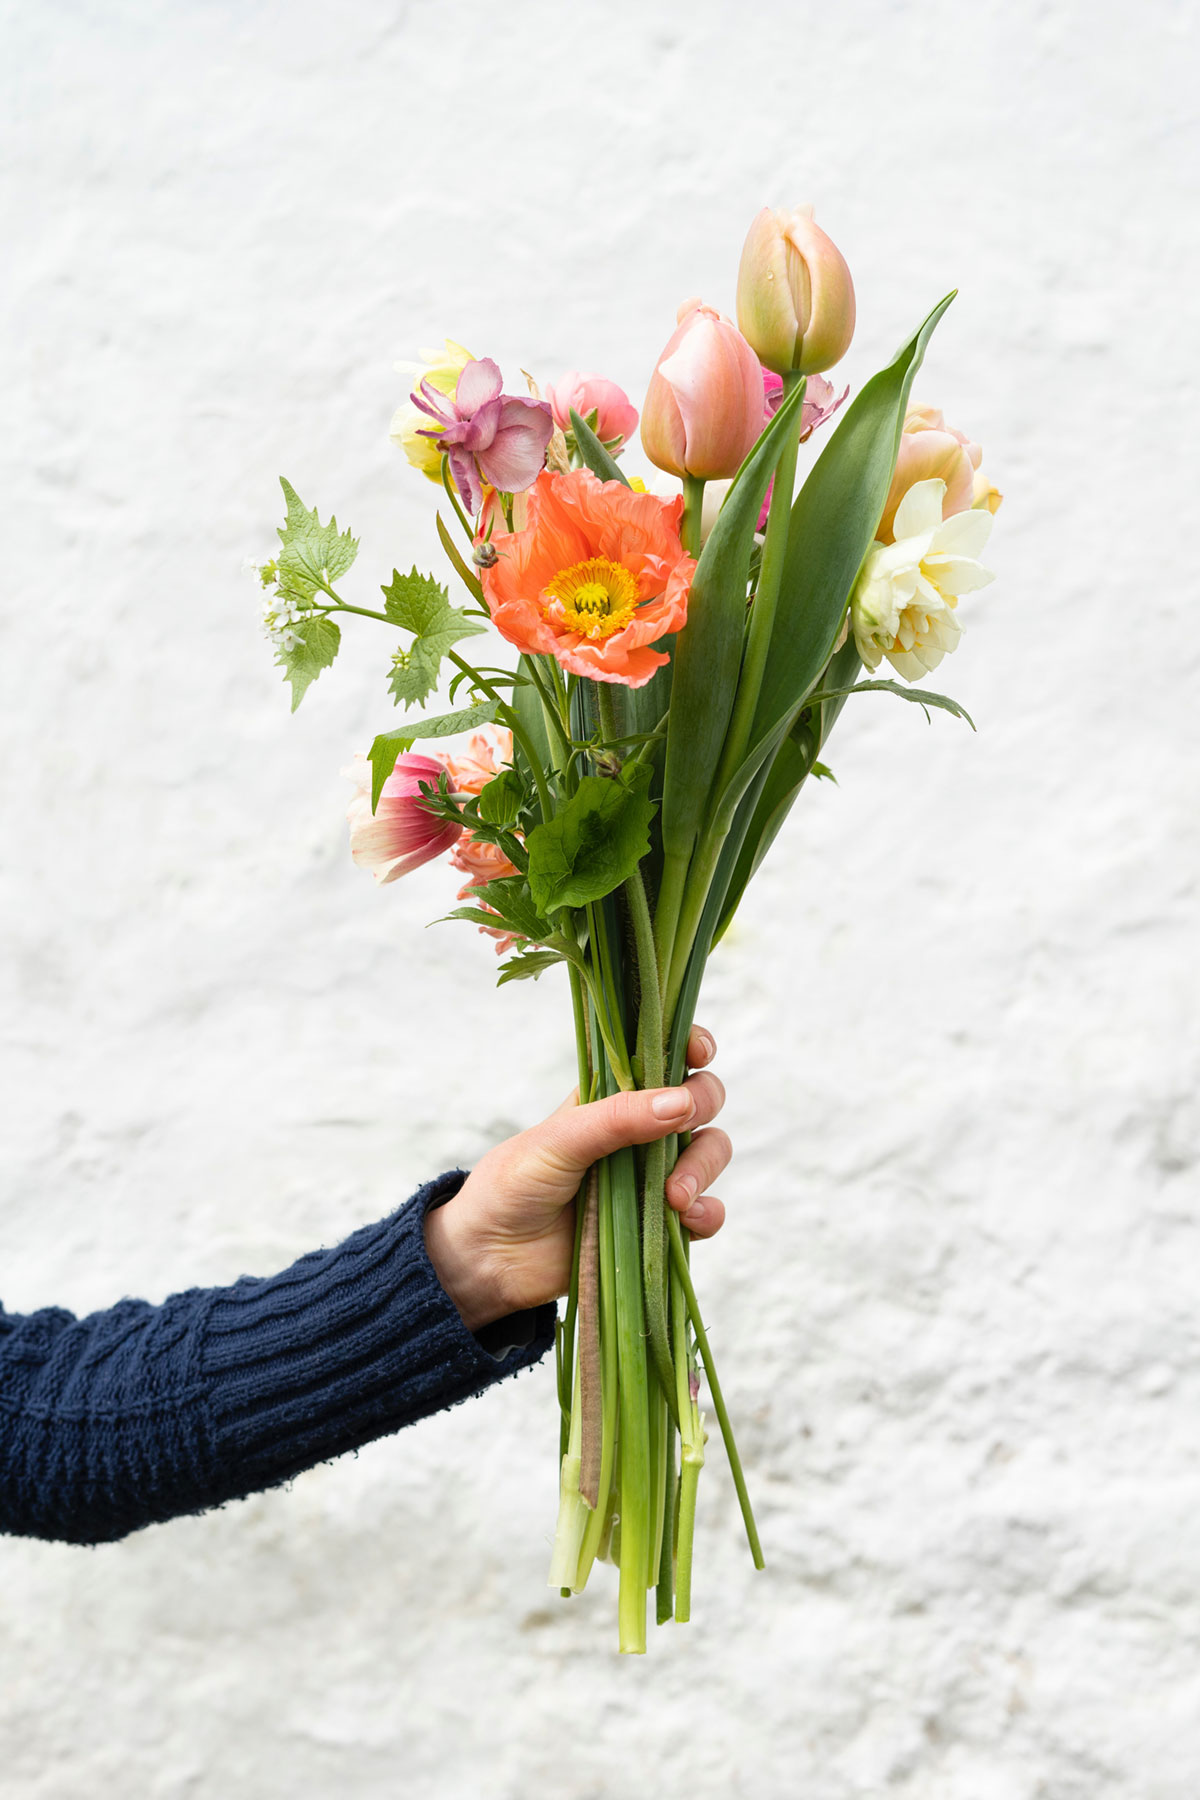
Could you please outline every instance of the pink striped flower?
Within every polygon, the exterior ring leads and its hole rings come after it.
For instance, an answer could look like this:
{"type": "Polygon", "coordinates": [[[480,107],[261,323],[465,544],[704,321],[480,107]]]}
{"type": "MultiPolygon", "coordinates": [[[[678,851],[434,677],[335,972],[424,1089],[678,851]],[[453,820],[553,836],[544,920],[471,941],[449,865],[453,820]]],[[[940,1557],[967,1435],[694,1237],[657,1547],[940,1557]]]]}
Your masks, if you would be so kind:
{"type": "Polygon", "coordinates": [[[462,825],[430,815],[421,791],[422,785],[435,788],[445,771],[443,763],[419,754],[400,755],[391,776],[385,781],[376,812],[370,811],[372,772],[370,761],[360,753],[345,773],[356,783],[357,791],[347,811],[352,859],[357,865],[370,871],[378,884],[388,883],[446,852],[461,837],[462,825]]]}

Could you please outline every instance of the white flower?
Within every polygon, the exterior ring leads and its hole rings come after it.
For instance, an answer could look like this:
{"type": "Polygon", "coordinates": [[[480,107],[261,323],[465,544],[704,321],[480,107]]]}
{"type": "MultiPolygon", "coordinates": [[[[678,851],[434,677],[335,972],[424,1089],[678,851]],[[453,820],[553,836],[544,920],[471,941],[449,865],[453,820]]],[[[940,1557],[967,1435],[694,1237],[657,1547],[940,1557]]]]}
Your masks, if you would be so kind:
{"type": "Polygon", "coordinates": [[[992,513],[982,510],[966,510],[941,518],[946,485],[940,478],[916,482],[904,496],[895,514],[893,544],[874,543],[865,560],[850,604],[854,636],[864,664],[873,671],[885,655],[899,674],[911,682],[936,667],[944,655],[955,648],[962,632],[955,614],[958,596],[988,584],[995,577],[978,562],[991,530],[992,513]]]}

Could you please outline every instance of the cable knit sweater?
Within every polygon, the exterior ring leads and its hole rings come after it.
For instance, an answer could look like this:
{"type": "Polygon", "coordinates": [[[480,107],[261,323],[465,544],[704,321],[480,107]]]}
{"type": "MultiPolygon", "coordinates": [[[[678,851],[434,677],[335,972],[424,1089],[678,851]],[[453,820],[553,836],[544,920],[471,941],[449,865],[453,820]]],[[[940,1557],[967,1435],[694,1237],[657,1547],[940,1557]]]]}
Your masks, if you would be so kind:
{"type": "Polygon", "coordinates": [[[399,1212],[356,1232],[336,1248],[310,1253],[273,1278],[242,1278],[231,1287],[183,1292],[156,1306],[130,1299],[81,1320],[60,1308],[0,1317],[0,1531],[83,1544],[112,1541],[144,1526],[285,1482],[297,1473],[473,1395],[539,1359],[553,1342],[555,1306],[518,1314],[472,1335],[441,1286],[426,1253],[423,1229],[426,1211],[452,1197],[466,1177],[456,1171],[424,1186],[399,1212]]]}

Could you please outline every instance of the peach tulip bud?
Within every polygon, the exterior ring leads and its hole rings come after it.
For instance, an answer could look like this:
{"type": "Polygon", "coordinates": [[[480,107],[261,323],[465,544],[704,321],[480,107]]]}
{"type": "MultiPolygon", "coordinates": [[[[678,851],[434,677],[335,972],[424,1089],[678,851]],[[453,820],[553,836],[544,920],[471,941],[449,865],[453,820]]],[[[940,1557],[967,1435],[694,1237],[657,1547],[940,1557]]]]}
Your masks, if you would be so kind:
{"type": "Polygon", "coordinates": [[[359,866],[370,870],[378,884],[391,882],[449,849],[461,837],[462,825],[432,816],[426,808],[421,784],[435,788],[446,767],[443,763],[419,754],[400,755],[392,774],[385,783],[374,815],[370,805],[372,770],[369,760],[360,753],[346,773],[359,788],[347,809],[352,860],[359,866]]]}
{"type": "Polygon", "coordinates": [[[836,245],[813,221],[811,207],[801,206],[790,210],[763,208],[751,225],[742,253],[737,282],[738,326],[765,366],[781,374],[792,369],[809,375],[830,368],[844,356],[854,334],[855,296],[849,269],[836,245]]]}
{"type": "Polygon", "coordinates": [[[947,518],[972,506],[974,494],[974,471],[967,448],[949,431],[923,428],[911,431],[906,424],[901,436],[897,459],[884,511],[875,534],[876,541],[887,543],[893,542],[895,513],[906,493],[921,480],[938,479],[946,484],[942,515],[947,518]]]}
{"type": "Polygon", "coordinates": [[[659,468],[672,475],[718,480],[733,476],[763,429],[763,375],[756,355],[732,322],[697,301],[688,301],[679,309],[677,327],[660,357],[645,397],[640,434],[647,457],[659,468]]]}

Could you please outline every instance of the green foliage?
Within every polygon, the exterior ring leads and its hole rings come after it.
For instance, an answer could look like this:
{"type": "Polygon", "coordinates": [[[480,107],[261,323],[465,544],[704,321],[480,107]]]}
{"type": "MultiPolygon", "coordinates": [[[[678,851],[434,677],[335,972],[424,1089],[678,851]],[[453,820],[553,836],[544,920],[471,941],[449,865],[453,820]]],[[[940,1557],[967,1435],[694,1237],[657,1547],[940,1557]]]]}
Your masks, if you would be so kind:
{"type": "Polygon", "coordinates": [[[287,509],[285,525],[277,530],[282,545],[277,560],[277,579],[281,593],[310,603],[318,592],[328,592],[333,582],[350,569],[357,555],[358,542],[349,531],[339,534],[335,517],[325,526],[321,526],[316,509],[307,510],[288,481],[280,478],[287,509]]]}
{"type": "Polygon", "coordinates": [[[324,669],[331,665],[338,652],[341,635],[338,626],[324,615],[298,618],[292,628],[297,641],[292,649],[280,648],[277,659],[292,689],[292,712],[296,710],[308,688],[324,669]]]}
{"type": "Polygon", "coordinates": [[[950,697],[927,690],[912,687],[888,680],[866,680],[848,687],[825,690],[812,696],[810,705],[846,698],[853,694],[869,691],[888,692],[924,708],[928,720],[930,707],[945,711],[964,720],[975,731],[974,722],[964,708],[950,697]]]}
{"type": "Polygon", "coordinates": [[[373,770],[372,795],[372,810],[376,808],[384,784],[392,772],[398,757],[409,749],[416,740],[452,736],[471,731],[497,718],[499,702],[485,700],[473,704],[468,708],[448,714],[408,721],[403,728],[376,737],[368,754],[373,770]]]}
{"type": "Polygon", "coordinates": [[[478,798],[480,817],[487,823],[503,827],[513,825],[518,820],[526,799],[525,784],[515,769],[508,768],[503,770],[483,788],[478,798]]]}
{"type": "Polygon", "coordinates": [[[629,483],[616,460],[588,424],[575,409],[571,409],[569,415],[578,450],[586,466],[603,481],[617,481],[628,487],[629,483]]]}
{"type": "Polygon", "coordinates": [[[497,982],[498,986],[514,981],[530,979],[537,980],[547,969],[568,960],[557,952],[538,949],[522,952],[509,957],[501,966],[497,982]]]}
{"type": "Polygon", "coordinates": [[[652,771],[644,761],[628,765],[618,777],[584,776],[566,806],[552,819],[535,827],[528,835],[529,887],[536,905],[546,913],[564,906],[580,906],[600,899],[623,884],[650,849],[649,828],[656,807],[648,794],[652,771]]]}
{"type": "Polygon", "coordinates": [[[564,942],[553,925],[536,906],[523,876],[508,876],[489,881],[471,889],[471,903],[455,910],[446,916],[451,919],[464,919],[493,927],[502,924],[532,943],[543,945],[550,943],[559,949],[564,942]],[[483,911],[485,905],[493,911],[483,911]]]}
{"type": "Polygon", "coordinates": [[[847,408],[793,503],[786,562],[761,691],[744,762],[717,800],[718,818],[727,823],[754,775],[782,740],[829,662],[858,571],[871,543],[886,500],[910,388],[932,332],[954,296],[943,299],[888,367],[870,379],[847,408]]]}
{"type": "Polygon", "coordinates": [[[734,703],[742,655],[749,563],[756,522],[789,422],[803,398],[798,385],[763,432],[728,493],[699,558],[690,596],[688,620],[675,643],[663,794],[662,831],[664,848],[669,856],[688,857],[709,809],[709,791],[717,768],[734,703]]]}
{"type": "Polygon", "coordinates": [[[415,636],[408,650],[397,652],[388,685],[396,701],[407,707],[422,701],[436,688],[442,659],[455,642],[485,631],[485,625],[462,610],[450,607],[447,591],[431,577],[419,574],[415,567],[407,576],[394,569],[392,582],[382,588],[387,619],[415,636]]]}

